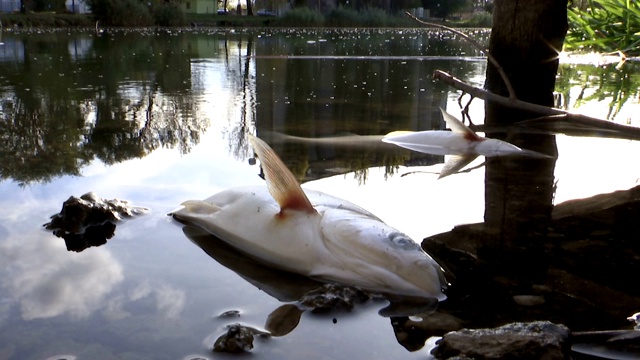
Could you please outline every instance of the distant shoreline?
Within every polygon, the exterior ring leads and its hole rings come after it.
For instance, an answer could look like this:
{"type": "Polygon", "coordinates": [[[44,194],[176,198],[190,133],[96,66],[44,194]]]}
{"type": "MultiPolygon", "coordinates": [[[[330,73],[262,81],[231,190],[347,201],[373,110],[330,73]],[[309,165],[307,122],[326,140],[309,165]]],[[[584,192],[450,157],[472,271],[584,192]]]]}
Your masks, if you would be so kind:
{"type": "MultiPolygon", "coordinates": [[[[0,13],[0,19],[4,30],[12,28],[86,28],[95,26],[95,20],[92,14],[79,14],[61,13],[43,12],[41,13],[0,13]]],[[[215,14],[185,14],[186,22],[182,27],[186,26],[199,27],[230,27],[247,28],[270,27],[298,27],[281,22],[281,18],[258,16],[219,15],[215,14]]],[[[464,22],[451,23],[447,22],[447,26],[461,27],[465,27],[464,22]]],[[[420,27],[417,23],[415,27],[420,27]]]]}

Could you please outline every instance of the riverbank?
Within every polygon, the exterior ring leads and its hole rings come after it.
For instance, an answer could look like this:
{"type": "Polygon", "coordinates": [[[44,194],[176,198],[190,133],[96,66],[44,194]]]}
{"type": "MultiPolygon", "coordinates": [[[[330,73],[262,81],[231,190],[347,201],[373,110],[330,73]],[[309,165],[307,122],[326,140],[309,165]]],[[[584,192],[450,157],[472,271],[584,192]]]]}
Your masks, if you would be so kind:
{"type": "Polygon", "coordinates": [[[26,28],[35,27],[39,28],[62,27],[83,27],[94,26],[95,22],[91,14],[67,14],[45,13],[30,13],[26,14],[16,13],[0,13],[0,20],[4,29],[17,27],[22,28],[26,28]]]}
{"type": "MultiPolygon", "coordinates": [[[[26,14],[16,13],[0,13],[0,20],[4,29],[11,28],[43,28],[66,27],[94,27],[96,22],[92,14],[69,14],[47,13],[30,13],[26,14]]],[[[297,17],[293,19],[285,17],[256,16],[220,15],[204,14],[185,14],[186,20],[186,25],[202,27],[305,27],[297,17]]],[[[392,24],[386,22],[378,23],[367,21],[367,27],[408,27],[416,25],[409,19],[398,18],[404,21],[392,24]]],[[[474,20],[465,20],[454,22],[446,22],[447,26],[460,27],[490,27],[490,23],[484,24],[474,20]]],[[[358,22],[349,21],[343,24],[327,23],[323,26],[337,27],[353,27],[358,26],[358,22]]],[[[313,23],[313,27],[323,27],[320,23],[313,23]]]]}

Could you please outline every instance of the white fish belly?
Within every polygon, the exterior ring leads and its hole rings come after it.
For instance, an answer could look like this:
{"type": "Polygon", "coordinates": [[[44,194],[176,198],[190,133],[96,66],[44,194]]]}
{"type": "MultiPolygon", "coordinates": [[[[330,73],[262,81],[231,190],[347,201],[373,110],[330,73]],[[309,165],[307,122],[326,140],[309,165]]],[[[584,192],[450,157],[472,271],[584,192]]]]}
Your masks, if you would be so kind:
{"type": "Polygon", "coordinates": [[[304,191],[317,212],[313,213],[291,210],[280,213],[280,209],[266,188],[261,186],[237,188],[224,191],[199,202],[191,202],[184,208],[173,214],[178,220],[198,226],[213,234],[249,256],[270,266],[322,280],[357,286],[369,290],[424,297],[446,298],[441,292],[440,267],[418,245],[365,210],[347,201],[316,191],[304,191]]]}
{"type": "Polygon", "coordinates": [[[331,257],[324,248],[320,240],[318,242],[320,215],[293,211],[279,216],[280,209],[265,187],[244,187],[225,190],[202,201],[220,208],[216,212],[202,214],[184,207],[173,214],[178,220],[201,227],[251,257],[277,268],[311,276],[316,266],[314,259],[331,257]]]}

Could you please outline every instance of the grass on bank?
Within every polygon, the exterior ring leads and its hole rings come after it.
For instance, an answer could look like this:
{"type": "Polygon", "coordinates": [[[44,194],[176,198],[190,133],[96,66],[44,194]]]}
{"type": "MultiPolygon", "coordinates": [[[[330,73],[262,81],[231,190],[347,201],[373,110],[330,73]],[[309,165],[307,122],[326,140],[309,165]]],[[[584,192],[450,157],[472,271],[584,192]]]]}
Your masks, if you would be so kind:
{"type": "Polygon", "coordinates": [[[636,0],[591,0],[585,9],[569,9],[568,14],[570,27],[565,44],[565,50],[592,51],[606,53],[621,51],[627,55],[636,56],[640,55],[640,3],[636,0]]]}

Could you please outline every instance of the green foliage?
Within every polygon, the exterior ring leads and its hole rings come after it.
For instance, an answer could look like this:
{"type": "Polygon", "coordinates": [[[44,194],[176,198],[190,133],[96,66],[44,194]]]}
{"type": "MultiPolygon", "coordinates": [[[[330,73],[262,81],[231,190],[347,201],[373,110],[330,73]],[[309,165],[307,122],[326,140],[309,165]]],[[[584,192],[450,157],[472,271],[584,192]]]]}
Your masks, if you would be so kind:
{"type": "Polygon", "coordinates": [[[466,0],[423,0],[424,7],[430,10],[433,17],[440,18],[446,18],[466,5],[466,0]]]}
{"type": "Polygon", "coordinates": [[[186,24],[185,15],[177,2],[171,1],[161,1],[157,0],[153,1],[135,0],[88,0],[87,3],[91,9],[94,17],[104,25],[111,26],[148,26],[152,25],[167,26],[180,26],[186,24]]]}
{"type": "Polygon", "coordinates": [[[390,25],[390,21],[389,16],[387,12],[379,8],[374,7],[370,7],[360,11],[359,15],[360,21],[363,26],[370,27],[382,27],[390,25]]]}
{"type": "Polygon", "coordinates": [[[356,26],[359,21],[359,16],[358,12],[351,8],[340,6],[330,12],[327,17],[327,25],[335,27],[347,27],[356,26]]]}
{"type": "Polygon", "coordinates": [[[610,52],[621,51],[628,55],[640,55],[640,3],[635,0],[591,0],[585,10],[575,9],[569,9],[568,14],[569,24],[569,30],[565,44],[566,50],[586,50],[600,52],[610,52]]]}
{"type": "Polygon", "coordinates": [[[34,11],[39,12],[50,12],[54,11],[59,12],[63,12],[65,9],[65,0],[33,0],[32,5],[34,11]]]}
{"type": "Polygon", "coordinates": [[[91,27],[94,23],[94,22],[89,15],[79,14],[73,14],[59,13],[55,14],[47,13],[28,13],[24,14],[18,13],[0,13],[0,20],[5,27],[21,27],[25,28],[38,27],[91,27]]]}
{"type": "Polygon", "coordinates": [[[153,7],[153,16],[155,24],[161,26],[181,26],[186,23],[186,19],[185,15],[180,7],[177,3],[173,2],[158,2],[153,7]]]}
{"type": "Polygon", "coordinates": [[[287,12],[282,18],[278,19],[278,23],[284,26],[301,27],[305,27],[322,26],[325,20],[322,14],[307,7],[297,7],[287,12]]]}
{"type": "Polygon", "coordinates": [[[555,90],[562,95],[566,102],[572,102],[575,109],[587,103],[601,101],[608,104],[607,119],[614,120],[624,106],[633,103],[640,95],[640,66],[635,63],[628,63],[621,68],[613,64],[601,66],[594,66],[590,64],[564,65],[560,66],[555,90]],[[578,95],[576,99],[571,99],[571,89],[577,87],[581,87],[580,91],[575,91],[578,95]]]}
{"type": "Polygon", "coordinates": [[[326,25],[333,27],[389,27],[408,26],[415,25],[408,18],[395,16],[391,15],[382,9],[373,7],[364,8],[358,11],[350,7],[339,6],[331,11],[327,16],[326,25]]]}
{"type": "Polygon", "coordinates": [[[492,14],[486,12],[484,13],[476,13],[471,16],[471,18],[466,21],[465,26],[467,27],[471,27],[488,28],[492,27],[492,14]]]}
{"type": "Polygon", "coordinates": [[[96,19],[105,25],[112,26],[148,26],[154,23],[153,18],[146,3],[139,0],[88,0],[87,3],[91,9],[96,19]]]}

